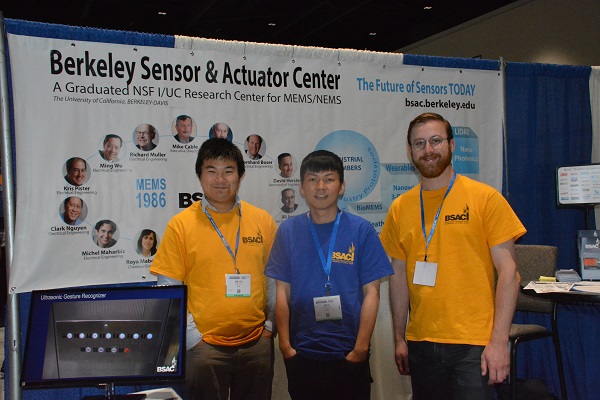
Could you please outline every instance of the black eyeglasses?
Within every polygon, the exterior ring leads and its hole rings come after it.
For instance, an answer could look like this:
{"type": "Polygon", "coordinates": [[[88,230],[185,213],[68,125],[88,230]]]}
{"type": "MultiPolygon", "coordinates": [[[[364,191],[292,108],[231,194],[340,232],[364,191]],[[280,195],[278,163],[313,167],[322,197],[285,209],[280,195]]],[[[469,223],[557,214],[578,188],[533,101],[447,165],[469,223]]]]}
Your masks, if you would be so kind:
{"type": "Polygon", "coordinates": [[[412,142],[411,147],[416,150],[424,150],[428,141],[432,148],[436,148],[440,146],[443,142],[445,140],[450,140],[446,138],[442,138],[438,136],[434,136],[429,139],[430,140],[422,139],[416,139],[416,140],[412,142]]]}

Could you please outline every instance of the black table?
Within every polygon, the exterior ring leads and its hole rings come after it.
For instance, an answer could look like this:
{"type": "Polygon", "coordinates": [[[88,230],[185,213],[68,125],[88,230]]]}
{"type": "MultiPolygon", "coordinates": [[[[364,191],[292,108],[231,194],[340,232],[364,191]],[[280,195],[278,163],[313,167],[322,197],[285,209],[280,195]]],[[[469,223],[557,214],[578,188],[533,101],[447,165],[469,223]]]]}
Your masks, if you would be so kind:
{"type": "MultiPolygon", "coordinates": [[[[550,300],[554,301],[552,316],[552,328],[556,333],[558,338],[559,331],[557,322],[558,318],[558,309],[557,304],[568,306],[580,304],[587,304],[600,303],[600,293],[576,291],[577,290],[571,290],[567,292],[554,292],[538,293],[534,290],[521,287],[521,292],[528,296],[550,300]]],[[[598,325],[598,321],[592,321],[583,322],[587,325],[592,324],[598,325]]],[[[567,393],[561,393],[563,399],[567,399],[567,393]]],[[[575,338],[564,338],[567,340],[578,340],[575,338]]],[[[573,386],[576,383],[572,382],[573,386]]],[[[562,360],[560,362],[562,365],[562,360]]]]}

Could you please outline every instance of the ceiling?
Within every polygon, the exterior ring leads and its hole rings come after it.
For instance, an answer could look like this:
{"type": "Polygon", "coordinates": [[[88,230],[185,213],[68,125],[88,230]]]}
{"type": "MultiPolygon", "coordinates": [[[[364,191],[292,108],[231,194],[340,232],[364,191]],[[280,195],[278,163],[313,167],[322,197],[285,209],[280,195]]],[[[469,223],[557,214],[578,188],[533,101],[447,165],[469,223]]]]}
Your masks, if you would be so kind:
{"type": "Polygon", "coordinates": [[[335,48],[347,48],[375,51],[394,51],[488,13],[516,1],[511,0],[345,0],[125,0],[7,0],[1,10],[6,18],[140,32],[201,37],[217,39],[335,48]]]}

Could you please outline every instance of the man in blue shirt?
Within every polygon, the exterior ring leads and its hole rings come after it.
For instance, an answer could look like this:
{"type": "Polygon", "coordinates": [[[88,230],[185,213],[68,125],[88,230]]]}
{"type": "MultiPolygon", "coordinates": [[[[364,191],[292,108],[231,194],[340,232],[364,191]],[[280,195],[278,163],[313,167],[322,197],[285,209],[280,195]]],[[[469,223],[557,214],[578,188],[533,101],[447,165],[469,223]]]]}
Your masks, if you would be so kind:
{"type": "Polygon", "coordinates": [[[316,150],[304,158],[300,170],[300,191],[309,208],[310,212],[285,220],[278,230],[265,273],[277,282],[276,318],[279,334],[279,345],[285,362],[288,381],[288,390],[293,400],[306,399],[369,399],[371,379],[369,364],[369,348],[378,310],[380,279],[393,273],[389,260],[372,225],[363,218],[339,210],[337,203],[345,188],[343,163],[337,155],[325,150],[316,150]]]}

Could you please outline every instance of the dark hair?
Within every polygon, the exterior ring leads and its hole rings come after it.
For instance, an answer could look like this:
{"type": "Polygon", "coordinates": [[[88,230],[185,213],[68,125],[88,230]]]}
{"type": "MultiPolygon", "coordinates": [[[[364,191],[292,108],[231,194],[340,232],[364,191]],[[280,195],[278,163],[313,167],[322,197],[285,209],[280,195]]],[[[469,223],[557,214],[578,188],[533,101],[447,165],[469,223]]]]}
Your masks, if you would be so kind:
{"type": "Polygon", "coordinates": [[[303,160],[301,164],[300,170],[301,182],[304,182],[306,172],[311,172],[316,173],[324,171],[334,171],[339,173],[340,183],[344,183],[344,169],[342,159],[332,152],[325,150],[317,150],[308,154],[303,160]]]}
{"type": "Polygon", "coordinates": [[[66,170],[69,171],[73,169],[73,165],[76,160],[79,160],[83,162],[87,170],[87,165],[86,161],[82,158],[78,157],[72,157],[66,161],[66,170]]]}
{"type": "Polygon", "coordinates": [[[445,126],[447,137],[448,141],[449,140],[453,139],[453,135],[452,128],[449,122],[444,118],[440,115],[435,113],[423,113],[411,121],[408,128],[407,135],[407,142],[410,147],[411,143],[411,131],[415,125],[425,123],[431,121],[437,121],[442,122],[445,126]]]}
{"type": "Polygon", "coordinates": [[[117,228],[116,224],[113,221],[109,220],[101,220],[97,222],[95,226],[95,230],[98,231],[102,226],[103,225],[107,224],[111,226],[113,234],[116,232],[117,228]]]}
{"type": "Polygon", "coordinates": [[[278,157],[278,165],[280,165],[283,158],[287,157],[291,157],[291,154],[286,152],[287,153],[281,153],[278,157]]]}
{"type": "Polygon", "coordinates": [[[65,200],[63,202],[64,207],[66,211],[66,208],[67,204],[71,198],[76,198],[80,200],[81,201],[81,205],[83,208],[83,200],[80,198],[76,196],[72,196],[65,198],[65,200]]]}
{"type": "Polygon", "coordinates": [[[282,198],[284,194],[284,192],[288,191],[292,190],[290,191],[294,192],[294,196],[295,194],[295,190],[292,188],[286,188],[282,190],[281,193],[282,198]]]}
{"type": "Polygon", "coordinates": [[[144,237],[150,235],[150,234],[154,234],[154,238],[153,245],[151,249],[151,254],[152,256],[156,253],[157,249],[157,237],[156,233],[152,230],[148,229],[143,229],[139,237],[137,242],[136,251],[140,254],[142,254],[142,241],[144,237]]]}
{"type": "Polygon", "coordinates": [[[122,141],[121,137],[115,134],[107,134],[104,139],[103,144],[104,145],[111,139],[116,138],[114,139],[119,139],[119,140],[122,146],[122,141]]]}
{"type": "Polygon", "coordinates": [[[191,117],[187,115],[179,115],[176,119],[176,124],[181,121],[184,121],[188,119],[191,119],[191,117]]]}
{"type": "Polygon", "coordinates": [[[259,145],[263,146],[262,145],[263,140],[261,136],[257,134],[252,134],[247,137],[246,142],[249,142],[250,137],[253,136],[257,136],[259,140],[259,145]]]}
{"type": "Polygon", "coordinates": [[[196,175],[201,178],[202,166],[205,160],[217,160],[217,159],[233,161],[237,164],[237,169],[239,178],[242,178],[245,172],[245,166],[242,153],[236,145],[226,140],[215,138],[207,139],[201,146],[197,158],[195,166],[196,175]]]}

